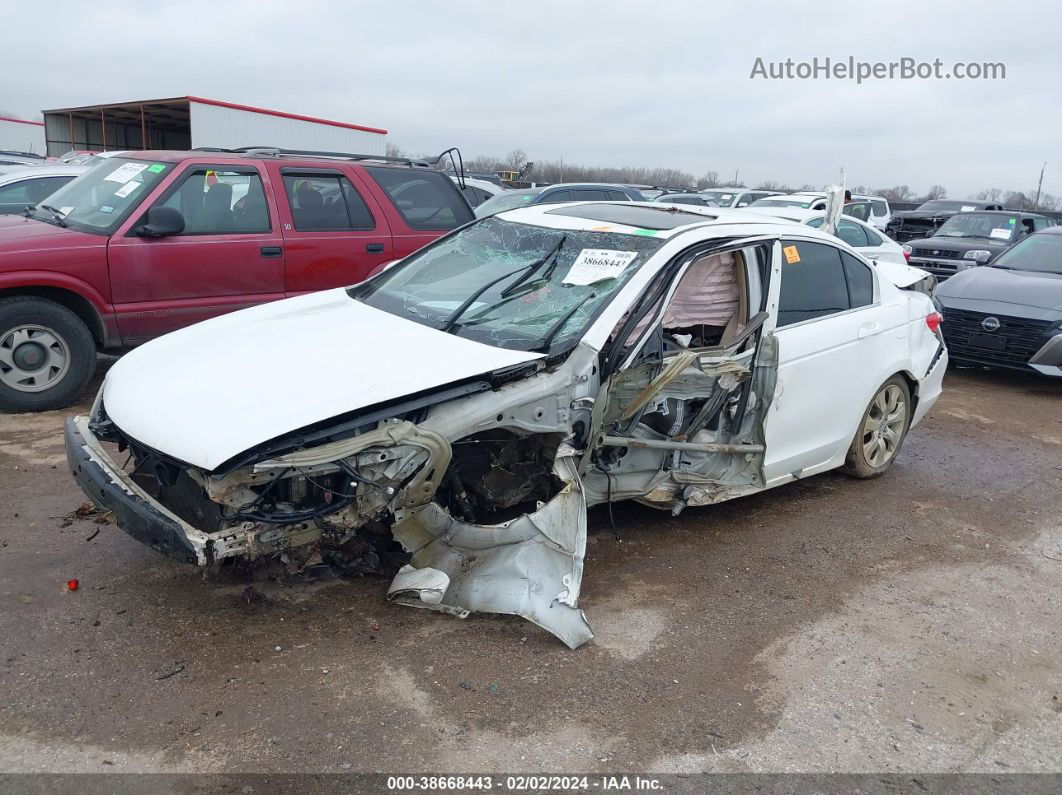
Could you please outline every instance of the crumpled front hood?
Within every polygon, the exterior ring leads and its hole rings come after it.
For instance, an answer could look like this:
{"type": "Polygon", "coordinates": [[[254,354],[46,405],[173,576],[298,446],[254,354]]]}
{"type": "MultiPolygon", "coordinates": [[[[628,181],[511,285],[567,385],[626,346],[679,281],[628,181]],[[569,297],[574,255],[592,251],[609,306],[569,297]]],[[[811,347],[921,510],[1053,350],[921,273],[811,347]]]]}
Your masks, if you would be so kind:
{"type": "Polygon", "coordinates": [[[540,358],[541,354],[506,350],[453,336],[368,306],[349,297],[342,288],[254,307],[207,321],[157,339],[130,352],[111,368],[104,384],[103,400],[109,418],[128,436],[173,458],[209,470],[262,442],[331,417],[540,358]]]}
{"type": "Polygon", "coordinates": [[[1021,271],[985,266],[960,272],[938,286],[934,294],[942,299],[951,298],[988,301],[1026,306],[1055,311],[1062,315],[1062,275],[1021,271]]]}

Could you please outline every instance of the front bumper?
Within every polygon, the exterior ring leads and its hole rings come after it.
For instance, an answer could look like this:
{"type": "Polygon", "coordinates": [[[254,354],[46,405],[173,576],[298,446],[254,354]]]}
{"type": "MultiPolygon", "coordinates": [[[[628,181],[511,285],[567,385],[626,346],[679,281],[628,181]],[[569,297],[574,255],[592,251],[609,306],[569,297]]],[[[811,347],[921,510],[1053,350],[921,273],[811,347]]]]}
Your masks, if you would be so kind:
{"type": "Polygon", "coordinates": [[[152,498],[125,473],[109,456],[89,427],[88,417],[79,416],[66,419],[64,433],[68,465],[76,481],[86,495],[98,506],[112,512],[119,527],[135,539],[166,556],[182,562],[203,565],[208,563],[205,534],[186,523],[152,498]]]}
{"type": "Polygon", "coordinates": [[[985,264],[974,260],[958,259],[936,259],[912,256],[909,260],[909,264],[927,271],[933,274],[939,282],[944,281],[959,272],[985,264]]]}

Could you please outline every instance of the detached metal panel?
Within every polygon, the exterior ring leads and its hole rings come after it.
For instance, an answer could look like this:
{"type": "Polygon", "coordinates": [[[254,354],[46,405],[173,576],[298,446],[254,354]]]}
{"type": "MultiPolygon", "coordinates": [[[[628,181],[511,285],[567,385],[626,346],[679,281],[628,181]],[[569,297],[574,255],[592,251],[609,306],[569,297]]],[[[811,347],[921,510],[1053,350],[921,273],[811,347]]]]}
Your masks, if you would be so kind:
{"type": "Polygon", "coordinates": [[[302,118],[289,114],[266,112],[200,101],[192,98],[190,102],[191,132],[191,146],[229,148],[257,146],[326,151],[354,152],[368,154],[385,154],[386,132],[359,128],[355,125],[302,118]]]}
{"type": "Polygon", "coordinates": [[[11,150],[41,154],[45,154],[45,129],[43,123],[38,122],[0,117],[0,150],[11,150]]]}

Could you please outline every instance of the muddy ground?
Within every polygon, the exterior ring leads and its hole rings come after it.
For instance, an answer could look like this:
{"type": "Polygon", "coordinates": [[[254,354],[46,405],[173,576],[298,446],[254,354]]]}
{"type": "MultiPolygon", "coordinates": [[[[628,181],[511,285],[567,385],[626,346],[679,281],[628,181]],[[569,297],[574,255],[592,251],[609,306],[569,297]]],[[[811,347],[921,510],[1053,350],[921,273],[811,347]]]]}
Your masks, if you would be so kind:
{"type": "Polygon", "coordinates": [[[521,619],[492,616],[459,619],[385,603],[383,579],[257,585],[262,598],[244,598],[245,583],[211,580],[134,542],[112,525],[62,519],[85,500],[66,470],[60,431],[64,412],[0,419],[0,769],[26,771],[726,771],[1062,771],[1062,384],[1006,372],[949,372],[942,401],[909,439],[895,468],[884,478],[863,483],[830,473],[721,506],[689,510],[678,518],[634,505],[615,507],[616,540],[605,509],[592,512],[582,604],[598,637],[576,652],[521,619]]]}

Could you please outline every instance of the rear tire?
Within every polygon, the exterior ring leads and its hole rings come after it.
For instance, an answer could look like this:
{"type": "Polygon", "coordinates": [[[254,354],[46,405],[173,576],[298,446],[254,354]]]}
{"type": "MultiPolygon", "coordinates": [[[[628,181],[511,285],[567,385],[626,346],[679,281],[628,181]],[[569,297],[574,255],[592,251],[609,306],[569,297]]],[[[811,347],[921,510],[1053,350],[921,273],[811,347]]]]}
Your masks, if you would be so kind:
{"type": "Polygon", "coordinates": [[[891,377],[879,387],[861,419],[841,471],[853,477],[867,479],[880,476],[892,466],[906,437],[912,412],[912,404],[909,386],[903,376],[897,374],[891,377]]]}
{"type": "Polygon", "coordinates": [[[0,301],[0,409],[17,412],[30,412],[60,408],[78,399],[94,373],[96,362],[96,345],[91,333],[83,321],[67,308],[53,301],[32,296],[17,296],[0,301]]]}

